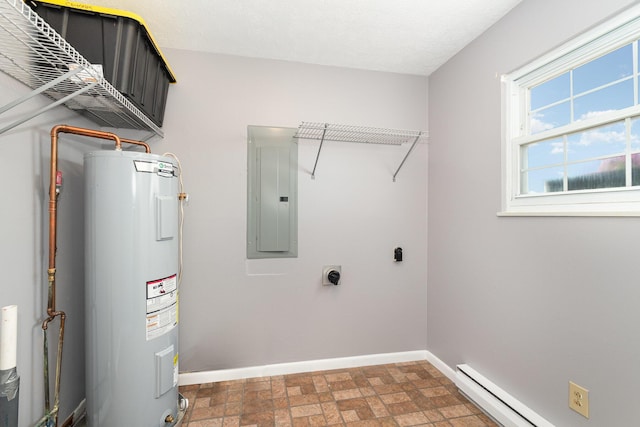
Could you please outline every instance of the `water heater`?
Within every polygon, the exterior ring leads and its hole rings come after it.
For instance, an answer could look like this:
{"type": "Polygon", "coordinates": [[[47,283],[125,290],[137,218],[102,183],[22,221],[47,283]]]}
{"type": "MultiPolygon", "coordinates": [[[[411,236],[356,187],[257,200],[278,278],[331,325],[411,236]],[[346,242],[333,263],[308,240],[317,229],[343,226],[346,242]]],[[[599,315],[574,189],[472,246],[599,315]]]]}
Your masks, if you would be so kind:
{"type": "Polygon", "coordinates": [[[88,426],[95,427],[133,426],[162,427],[174,426],[178,418],[178,300],[179,235],[178,171],[171,158],[152,154],[113,150],[88,153],[84,157],[85,179],[86,291],[86,393],[88,426]]]}

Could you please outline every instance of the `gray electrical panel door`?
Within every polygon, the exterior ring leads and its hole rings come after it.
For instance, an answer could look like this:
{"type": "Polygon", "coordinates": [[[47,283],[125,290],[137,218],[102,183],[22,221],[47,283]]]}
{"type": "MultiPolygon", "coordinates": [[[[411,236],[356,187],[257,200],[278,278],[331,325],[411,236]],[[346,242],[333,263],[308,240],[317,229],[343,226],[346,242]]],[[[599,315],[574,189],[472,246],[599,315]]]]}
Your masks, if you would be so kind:
{"type": "Polygon", "coordinates": [[[258,251],[288,251],[290,246],[289,178],[290,174],[289,152],[288,148],[274,147],[262,147],[257,149],[259,173],[259,208],[258,213],[259,217],[258,224],[258,251]]]}
{"type": "Polygon", "coordinates": [[[247,258],[276,258],[297,256],[297,144],[293,137],[296,129],[255,126],[248,126],[248,189],[247,258]]]}

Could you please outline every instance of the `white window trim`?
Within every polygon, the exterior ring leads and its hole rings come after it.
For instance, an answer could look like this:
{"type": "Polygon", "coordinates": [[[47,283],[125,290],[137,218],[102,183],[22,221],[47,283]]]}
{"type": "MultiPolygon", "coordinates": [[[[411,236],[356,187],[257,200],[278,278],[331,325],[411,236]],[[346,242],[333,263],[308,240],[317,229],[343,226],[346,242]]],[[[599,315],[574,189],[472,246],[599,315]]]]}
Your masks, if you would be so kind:
{"type": "MultiPolygon", "coordinates": [[[[524,116],[526,112],[525,104],[527,93],[523,86],[532,86],[541,82],[555,70],[560,74],[570,68],[588,61],[600,55],[603,48],[611,49],[622,46],[640,38],[640,5],[635,5],[617,16],[579,36],[517,70],[502,76],[502,200],[502,211],[498,212],[498,216],[640,216],[640,187],[577,191],[569,193],[550,193],[538,195],[518,195],[519,175],[519,145],[528,139],[540,139],[547,134],[555,134],[556,129],[537,134],[533,137],[521,136],[520,124],[528,122],[524,116]]],[[[621,120],[622,115],[640,115],[640,106],[635,106],[594,120],[585,120],[562,128],[562,134],[593,126],[596,122],[621,120]]]]}

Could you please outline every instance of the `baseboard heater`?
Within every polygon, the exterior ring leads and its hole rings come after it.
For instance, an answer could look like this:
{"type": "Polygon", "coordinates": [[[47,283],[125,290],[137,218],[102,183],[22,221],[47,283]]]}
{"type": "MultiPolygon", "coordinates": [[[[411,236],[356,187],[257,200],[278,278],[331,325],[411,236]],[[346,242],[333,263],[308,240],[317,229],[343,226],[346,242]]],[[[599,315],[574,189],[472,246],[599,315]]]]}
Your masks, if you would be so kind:
{"type": "Polygon", "coordinates": [[[459,390],[473,401],[498,422],[505,427],[554,427],[553,425],[492,382],[469,366],[465,364],[457,365],[457,370],[455,379],[455,383],[459,390]]]}

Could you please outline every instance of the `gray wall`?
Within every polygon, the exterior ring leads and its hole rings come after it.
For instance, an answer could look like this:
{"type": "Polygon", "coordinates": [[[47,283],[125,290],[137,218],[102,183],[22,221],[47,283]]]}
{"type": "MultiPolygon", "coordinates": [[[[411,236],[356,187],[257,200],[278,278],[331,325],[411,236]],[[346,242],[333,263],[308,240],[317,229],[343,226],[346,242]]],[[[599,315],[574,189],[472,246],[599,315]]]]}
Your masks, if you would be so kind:
{"type": "MultiPolygon", "coordinates": [[[[418,145],[393,184],[392,175],[408,148],[326,142],[313,181],[309,178],[319,143],[305,140],[299,144],[299,258],[283,260],[249,260],[245,259],[247,124],[296,127],[302,120],[409,129],[427,129],[427,79],[422,77],[324,67],[169,50],[165,52],[180,82],[170,89],[164,128],[166,138],[151,140],[153,153],[174,152],[182,160],[186,188],[191,198],[186,210],[184,257],[185,270],[180,302],[181,372],[426,349],[426,144],[418,145]],[[322,266],[341,263],[344,283],[338,288],[321,286],[322,266]],[[391,259],[396,245],[405,248],[405,262],[396,265],[391,259]]],[[[21,377],[20,426],[31,425],[43,415],[42,334],[40,327],[46,307],[49,133],[53,125],[63,123],[93,128],[97,126],[61,107],[0,136],[0,153],[5,181],[0,218],[0,263],[4,276],[0,285],[0,305],[20,305],[18,358],[21,377]]],[[[84,399],[83,243],[82,153],[96,149],[95,141],[63,135],[60,146],[60,168],[64,173],[64,186],[59,205],[57,307],[68,314],[63,367],[61,421],[84,399]]],[[[26,88],[0,72],[1,105],[28,92],[26,88]]],[[[25,110],[48,104],[46,100],[38,98],[25,110]]],[[[2,124],[18,116],[14,111],[0,117],[2,124]]],[[[117,130],[123,136],[138,138],[143,135],[117,130]]],[[[57,335],[49,335],[53,355],[57,335]]]]}
{"type": "Polygon", "coordinates": [[[181,158],[190,203],[186,208],[184,247],[184,278],[180,296],[180,370],[186,372],[233,368],[338,357],[426,349],[426,143],[417,147],[394,183],[391,178],[408,147],[381,146],[327,142],[322,149],[314,181],[310,177],[318,147],[318,141],[299,141],[299,257],[294,259],[246,260],[247,125],[297,127],[302,120],[406,129],[425,129],[427,124],[427,78],[225,56],[166,49],[165,53],[179,80],[171,89],[164,128],[166,135],[155,151],[171,150],[181,158]],[[321,274],[323,265],[342,264],[342,286],[321,287],[321,274]],[[394,264],[393,248],[404,246],[406,262],[394,264]]]}
{"type": "Polygon", "coordinates": [[[637,364],[640,359],[640,298],[638,252],[640,248],[640,218],[497,218],[501,206],[500,151],[501,137],[500,82],[496,75],[514,70],[632,3],[628,0],[596,1],[562,0],[525,0],[502,20],[429,77],[429,118],[431,139],[429,148],[428,283],[428,349],[451,367],[466,362],[557,426],[636,426],[638,417],[631,398],[640,374],[637,364]],[[570,379],[590,390],[591,420],[587,420],[568,409],[568,384],[570,379]]]}

